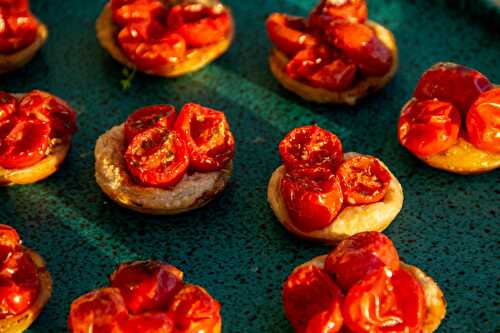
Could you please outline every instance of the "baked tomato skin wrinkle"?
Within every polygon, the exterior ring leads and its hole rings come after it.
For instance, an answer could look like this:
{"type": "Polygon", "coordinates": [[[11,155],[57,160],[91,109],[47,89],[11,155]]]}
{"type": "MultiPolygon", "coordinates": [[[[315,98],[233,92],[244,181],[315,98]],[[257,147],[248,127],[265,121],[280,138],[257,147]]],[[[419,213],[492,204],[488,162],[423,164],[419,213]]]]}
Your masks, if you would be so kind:
{"type": "Polygon", "coordinates": [[[355,23],[364,23],[368,17],[368,8],[365,0],[322,0],[318,6],[309,14],[309,24],[312,28],[323,29],[331,25],[332,21],[345,21],[355,23]]]}
{"type": "Polygon", "coordinates": [[[36,120],[22,120],[17,123],[3,140],[0,146],[0,166],[6,169],[16,169],[25,168],[33,165],[44,159],[47,154],[49,146],[51,129],[49,125],[36,120]]]}
{"type": "Polygon", "coordinates": [[[402,269],[393,272],[386,267],[381,267],[367,276],[351,288],[345,298],[342,309],[345,324],[355,333],[382,333],[386,332],[417,333],[421,332],[426,315],[425,295],[423,289],[414,277],[402,269]]]}
{"type": "Polygon", "coordinates": [[[342,325],[342,317],[339,306],[343,302],[343,297],[342,293],[330,276],[323,270],[314,265],[306,265],[298,268],[288,277],[283,287],[283,301],[285,314],[296,332],[304,332],[310,324],[312,328],[322,320],[320,313],[330,312],[328,316],[331,326],[340,328],[342,325]],[[320,315],[320,317],[314,317],[320,315]]]}
{"type": "Polygon", "coordinates": [[[327,31],[327,37],[333,45],[343,51],[347,57],[357,64],[361,73],[367,76],[382,76],[389,72],[393,61],[391,53],[387,46],[380,40],[372,29],[366,25],[357,23],[337,23],[329,27],[327,31]]]}
{"type": "Polygon", "coordinates": [[[187,4],[177,5],[171,8],[167,19],[167,23],[169,30],[175,31],[184,38],[189,48],[198,48],[213,44],[218,42],[227,36],[232,28],[230,15],[226,8],[221,3],[214,6],[206,6],[198,3],[192,4],[187,4]]]}
{"type": "Polygon", "coordinates": [[[341,188],[338,179],[330,170],[317,168],[318,169],[298,169],[287,172],[282,179],[280,190],[292,223],[295,227],[304,232],[309,232],[325,228],[333,223],[335,218],[341,210],[343,202],[343,197],[341,188]]]}
{"type": "Polygon", "coordinates": [[[234,157],[234,149],[235,142],[226,118],[223,112],[218,111],[195,104],[189,103],[184,106],[177,119],[174,128],[181,138],[186,142],[189,152],[190,164],[190,168],[195,171],[206,172],[219,170],[225,167],[234,157]]]}
{"type": "Polygon", "coordinates": [[[121,327],[123,333],[169,333],[173,332],[174,327],[174,323],[171,315],[164,312],[150,312],[141,314],[129,316],[128,320],[123,323],[121,327]]]}
{"type": "Polygon", "coordinates": [[[375,203],[382,200],[387,192],[391,178],[389,171],[376,159],[370,156],[355,156],[343,162],[339,167],[336,173],[339,180],[344,195],[344,199],[347,204],[354,205],[375,203]]]}
{"type": "Polygon", "coordinates": [[[438,63],[433,66],[423,74],[418,83],[414,93],[414,97],[420,100],[429,100],[437,98],[441,101],[448,102],[454,105],[461,113],[464,118],[473,102],[477,99],[480,94],[493,88],[493,84],[489,81],[487,77],[475,70],[464,66],[452,63],[438,63]]]}
{"type": "Polygon", "coordinates": [[[471,107],[467,115],[466,124],[469,140],[473,144],[480,149],[496,153],[500,153],[500,88],[496,88],[483,93],[478,98],[471,107]]]}
{"type": "Polygon", "coordinates": [[[175,185],[181,181],[189,165],[189,158],[187,148],[185,143],[176,132],[160,127],[154,127],[143,132],[135,136],[129,145],[124,156],[128,170],[135,179],[142,185],[161,188],[167,188],[175,185]]]}
{"type": "Polygon", "coordinates": [[[90,332],[109,333],[122,333],[120,326],[127,321],[129,315],[123,299],[118,288],[102,288],[91,292],[80,297],[71,304],[68,324],[69,328],[72,333],[86,333],[90,332]]]}
{"type": "Polygon", "coordinates": [[[334,277],[336,282],[344,291],[348,291],[353,285],[375,270],[385,266],[394,271],[398,270],[400,263],[398,253],[391,240],[386,236],[379,232],[363,232],[352,236],[340,242],[334,250],[329,253],[325,262],[325,270],[334,277]]]}
{"type": "Polygon", "coordinates": [[[152,1],[150,0],[138,0],[134,1],[112,1],[111,6],[113,17],[113,21],[120,26],[124,26],[136,22],[144,22],[152,20],[159,22],[165,22],[168,12],[168,11],[164,4],[159,0],[152,1]]]}
{"type": "Polygon", "coordinates": [[[413,100],[405,107],[400,117],[398,125],[398,137],[401,144],[415,155],[425,157],[445,151],[456,143],[459,133],[462,121],[460,113],[456,107],[449,103],[436,100],[427,100],[423,101],[413,100]]]}
{"type": "Polygon", "coordinates": [[[0,271],[0,320],[11,315],[17,315],[22,313],[28,309],[36,300],[38,296],[40,287],[37,268],[29,256],[29,255],[23,252],[15,252],[4,262],[0,271]]]}
{"type": "Polygon", "coordinates": [[[38,23],[35,17],[31,13],[28,8],[24,9],[10,8],[6,8],[0,7],[0,53],[5,54],[11,54],[23,49],[30,45],[35,41],[38,27],[38,23]]]}
{"type": "Polygon", "coordinates": [[[173,317],[175,328],[174,332],[179,333],[188,333],[213,332],[214,328],[221,323],[220,308],[220,304],[204,290],[198,286],[186,284],[176,295],[169,309],[173,317]]]}
{"type": "Polygon", "coordinates": [[[110,278],[111,286],[119,289],[130,312],[136,314],[148,311],[159,310],[167,308],[174,296],[183,287],[183,273],[173,266],[157,261],[149,260],[151,261],[136,261],[120,265],[110,278]]]}
{"type": "Polygon", "coordinates": [[[158,22],[152,21],[136,23],[129,24],[120,31],[117,38],[119,44],[127,58],[139,69],[144,70],[158,69],[168,65],[175,64],[185,58],[186,50],[186,42],[180,35],[170,32],[158,22]]]}
{"type": "Polygon", "coordinates": [[[172,129],[175,122],[176,116],[175,107],[170,105],[153,105],[138,109],[128,117],[124,127],[125,135],[127,142],[129,142],[138,134],[152,127],[157,126],[172,129]]]}
{"type": "Polygon", "coordinates": [[[306,168],[327,168],[333,171],[339,166],[342,161],[343,155],[341,140],[334,134],[315,125],[311,125],[294,129],[280,142],[279,147],[280,156],[287,170],[306,168]]]}
{"type": "Polygon", "coordinates": [[[319,45],[319,40],[313,35],[307,32],[306,23],[304,19],[302,18],[279,13],[273,13],[268,18],[266,22],[266,28],[270,39],[274,46],[280,51],[284,53],[289,57],[295,56],[299,51],[319,45]]]}
{"type": "Polygon", "coordinates": [[[15,229],[7,225],[0,224],[0,264],[2,264],[15,252],[19,250],[21,243],[20,237],[15,229]]]}
{"type": "Polygon", "coordinates": [[[17,99],[16,97],[8,93],[4,92],[0,92],[0,122],[1,122],[9,118],[14,114],[17,112],[17,108],[18,104],[17,99]]]}
{"type": "Polygon", "coordinates": [[[351,87],[355,79],[357,70],[356,65],[347,62],[341,59],[337,59],[332,62],[324,66],[314,74],[308,78],[308,82],[313,86],[327,89],[333,91],[344,91],[351,87]]]}

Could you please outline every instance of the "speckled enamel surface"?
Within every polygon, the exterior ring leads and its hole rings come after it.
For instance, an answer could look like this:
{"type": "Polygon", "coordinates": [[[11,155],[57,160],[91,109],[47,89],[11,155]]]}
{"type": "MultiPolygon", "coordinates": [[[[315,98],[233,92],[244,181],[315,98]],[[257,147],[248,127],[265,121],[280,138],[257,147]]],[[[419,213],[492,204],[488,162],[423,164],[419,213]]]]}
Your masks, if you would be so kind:
{"type": "Polygon", "coordinates": [[[273,78],[267,66],[267,57],[270,46],[262,23],[272,10],[304,15],[312,6],[314,0],[228,0],[236,18],[237,34],[233,46],[225,56],[200,72],[173,80],[136,75],[128,92],[121,91],[122,68],[96,42],[94,22],[106,0],[33,0],[33,11],[50,27],[49,41],[39,55],[24,69],[0,78],[0,90],[23,92],[35,88],[47,90],[69,101],[78,111],[80,128],[68,158],[56,175],[37,185],[0,189],[0,220],[17,228],[27,245],[39,251],[46,260],[54,279],[54,297],[29,332],[38,333],[65,332],[70,300],[106,283],[106,278],[117,264],[125,260],[155,258],[167,261],[184,270],[188,281],[202,285],[222,303],[224,333],[292,332],[281,307],[281,284],[295,266],[327,252],[329,248],[299,240],[288,234],[276,220],[266,201],[267,182],[273,170],[280,164],[277,148],[278,141],[292,128],[315,122],[339,135],[347,151],[373,154],[386,162],[401,182],[405,192],[405,206],[388,231],[405,261],[423,269],[440,284],[447,298],[449,313],[438,332],[493,332],[498,329],[499,219],[500,178],[499,171],[480,176],[466,177],[450,174],[429,168],[397,144],[396,123],[401,106],[408,100],[421,73],[437,61],[455,61],[478,69],[500,83],[500,34],[490,26],[445,5],[446,1],[402,0],[370,0],[370,17],[392,29],[399,43],[401,67],[394,81],[378,94],[363,101],[355,107],[319,106],[304,102],[283,89],[273,78]],[[172,103],[179,107],[189,100],[226,111],[236,139],[237,149],[233,181],[218,199],[201,210],[175,217],[148,217],[120,208],[104,195],[95,183],[93,150],[95,141],[101,133],[121,122],[137,107],[156,103],[172,103]]]}

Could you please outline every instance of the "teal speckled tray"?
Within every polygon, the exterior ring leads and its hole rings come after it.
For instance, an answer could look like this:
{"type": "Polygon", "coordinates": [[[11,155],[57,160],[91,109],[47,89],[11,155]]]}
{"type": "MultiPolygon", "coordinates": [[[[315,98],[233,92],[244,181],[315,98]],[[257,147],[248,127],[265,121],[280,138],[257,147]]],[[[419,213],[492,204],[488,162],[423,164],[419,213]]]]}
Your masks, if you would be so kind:
{"type": "Polygon", "coordinates": [[[303,15],[313,6],[314,0],[228,0],[237,20],[237,37],[230,51],[215,63],[198,73],[172,80],[137,75],[129,91],[123,92],[120,83],[123,68],[101,49],[95,38],[94,22],[106,0],[32,0],[33,11],[50,26],[50,37],[42,52],[23,70],[0,78],[0,89],[19,92],[37,88],[47,90],[71,102],[78,111],[80,128],[67,161],[56,175],[37,185],[1,189],[0,220],[18,229],[27,245],[39,251],[47,261],[55,283],[54,296],[30,331],[40,333],[65,332],[68,309],[72,299],[106,283],[107,276],[119,262],[139,258],[156,258],[168,261],[185,271],[188,280],[203,286],[222,303],[224,333],[292,332],[283,314],[280,295],[282,282],[296,265],[328,251],[327,247],[301,241],[289,235],[277,222],[266,201],[266,186],[270,174],[280,163],[277,148],[278,141],[292,128],[314,122],[337,133],[347,149],[377,155],[388,164],[404,185],[406,203],[401,213],[387,231],[405,260],[424,269],[440,283],[448,301],[448,315],[438,332],[494,332],[499,330],[499,217],[500,181],[499,172],[473,177],[463,177],[434,170],[422,164],[397,144],[395,127],[400,108],[411,94],[420,74],[435,62],[449,60],[469,65],[487,74],[493,81],[500,82],[500,34],[478,20],[450,9],[441,1],[407,0],[370,0],[370,17],[393,30],[400,46],[401,67],[397,76],[383,91],[354,107],[320,106],[305,102],[282,89],[269,72],[267,65],[269,46],[263,23],[269,12],[280,11],[303,15]],[[204,209],[177,217],[148,217],[119,208],[101,193],[94,180],[93,147],[98,136],[112,126],[123,121],[130,112],[141,105],[164,102],[180,106],[190,100],[226,111],[237,141],[234,179],[222,196],[204,209]]]}

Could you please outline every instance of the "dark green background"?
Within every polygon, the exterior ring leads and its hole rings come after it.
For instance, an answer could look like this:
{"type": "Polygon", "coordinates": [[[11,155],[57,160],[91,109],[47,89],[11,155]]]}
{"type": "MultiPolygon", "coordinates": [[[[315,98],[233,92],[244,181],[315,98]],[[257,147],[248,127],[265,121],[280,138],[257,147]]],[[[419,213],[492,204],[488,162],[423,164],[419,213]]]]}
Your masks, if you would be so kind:
{"type": "Polygon", "coordinates": [[[224,332],[292,332],[282,312],[280,292],[282,283],[295,266],[313,257],[327,252],[329,248],[298,240],[287,233],[277,222],[266,201],[266,187],[269,176],[280,163],[276,147],[281,138],[292,128],[315,122],[339,135],[346,149],[376,155],[386,162],[402,183],[405,191],[405,204],[402,212],[387,231],[405,260],[424,269],[441,284],[449,304],[448,315],[439,332],[493,332],[498,329],[499,287],[499,172],[468,178],[430,169],[398,146],[395,128],[400,108],[410,96],[420,74],[435,62],[449,60],[475,67],[500,83],[500,34],[478,16],[467,15],[446,6],[445,1],[369,0],[371,18],[392,28],[400,47],[401,67],[397,76],[383,91],[354,107],[320,106],[304,102],[281,88],[268,71],[267,57],[270,46],[264,28],[264,20],[273,10],[305,15],[315,2],[311,0],[263,1],[226,1],[233,9],[237,23],[237,37],[230,51],[219,60],[199,73],[172,80],[137,75],[129,92],[121,91],[122,68],[101,49],[95,38],[94,22],[106,0],[32,1],[33,11],[50,27],[50,38],[42,51],[25,69],[0,78],[0,89],[19,93],[35,88],[49,91],[69,101],[78,110],[80,131],[75,138],[72,150],[60,172],[42,183],[30,186],[1,189],[0,220],[18,229],[27,245],[39,251],[47,261],[55,283],[54,297],[31,330],[38,333],[65,332],[69,303],[81,294],[106,284],[106,278],[119,262],[139,258],[159,258],[184,269],[188,281],[202,285],[222,303],[224,332]],[[176,217],[148,217],[119,208],[103,195],[94,180],[93,144],[99,135],[124,119],[136,108],[147,104],[172,103],[179,107],[190,101],[225,110],[238,143],[233,181],[220,198],[202,210],[176,217]]]}

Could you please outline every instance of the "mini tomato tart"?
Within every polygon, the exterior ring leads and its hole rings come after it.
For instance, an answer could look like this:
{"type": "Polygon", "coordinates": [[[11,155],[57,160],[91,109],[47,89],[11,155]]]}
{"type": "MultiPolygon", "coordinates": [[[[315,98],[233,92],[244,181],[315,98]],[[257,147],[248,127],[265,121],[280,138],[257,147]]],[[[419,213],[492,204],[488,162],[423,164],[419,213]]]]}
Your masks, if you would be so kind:
{"type": "Polygon", "coordinates": [[[46,92],[35,90],[25,94],[12,94],[0,91],[0,185],[19,185],[35,183],[48,177],[57,171],[68,154],[72,137],[77,130],[76,121],[76,113],[66,102],[46,92]]]}
{"type": "Polygon", "coordinates": [[[500,167],[500,87],[493,85],[486,76],[475,70],[464,66],[452,63],[437,63],[424,73],[419,82],[412,98],[402,109],[398,125],[398,134],[399,142],[409,151],[424,162],[432,167],[459,174],[477,174],[487,172],[500,167]]]}
{"type": "Polygon", "coordinates": [[[302,238],[329,243],[335,243],[354,234],[365,231],[382,231],[395,219],[403,205],[403,191],[400,183],[383,162],[374,157],[355,153],[344,153],[340,139],[334,134],[315,125],[293,129],[279,144],[279,151],[284,164],[274,171],[268,185],[268,201],[278,220],[288,231],[302,238]]]}
{"type": "Polygon", "coordinates": [[[103,48],[107,50],[115,60],[127,66],[148,74],[166,77],[176,77],[199,70],[207,65],[225,53],[230,46],[234,33],[234,25],[232,15],[229,9],[217,0],[188,0],[174,1],[152,0],[110,0],[96,22],[97,37],[103,48]]]}
{"type": "Polygon", "coordinates": [[[121,264],[110,277],[110,286],[92,291],[74,300],[71,305],[68,323],[70,331],[74,333],[103,332],[124,333],[221,333],[222,319],[220,313],[220,304],[201,287],[196,285],[186,283],[183,279],[183,272],[171,265],[155,260],[129,262],[121,264]]]}
{"type": "Polygon", "coordinates": [[[2,0],[0,3],[0,74],[13,71],[22,67],[28,63],[36,54],[39,49],[43,46],[48,36],[48,28],[34,16],[30,10],[29,0],[2,0]]]}
{"type": "Polygon", "coordinates": [[[343,240],[327,255],[318,257],[296,268],[284,283],[283,290],[283,302],[285,315],[297,333],[339,332],[366,333],[431,333],[436,331],[446,314],[446,304],[442,291],[433,279],[416,267],[402,262],[391,240],[384,234],[374,231],[357,234],[343,240]]]}
{"type": "Polygon", "coordinates": [[[42,258],[35,252],[23,246],[20,237],[15,229],[7,225],[0,224],[0,332],[5,333],[20,333],[25,331],[36,319],[50,298],[52,291],[52,282],[51,277],[42,258]]]}
{"type": "Polygon", "coordinates": [[[345,104],[354,105],[359,99],[384,87],[394,76],[399,65],[397,45],[393,34],[383,26],[368,19],[367,5],[365,0],[322,0],[307,18],[291,16],[280,13],[274,13],[268,18],[266,23],[268,34],[273,46],[269,60],[272,73],[284,87],[309,101],[320,103],[345,104]]]}
{"type": "Polygon", "coordinates": [[[232,162],[234,154],[234,139],[224,113],[195,104],[188,103],[184,106],[178,116],[174,107],[169,105],[153,105],[135,111],[124,124],[115,127],[104,134],[97,140],[95,151],[96,182],[107,195],[121,206],[143,213],[158,215],[174,215],[202,207],[218,195],[229,182],[232,172],[232,162]]]}

